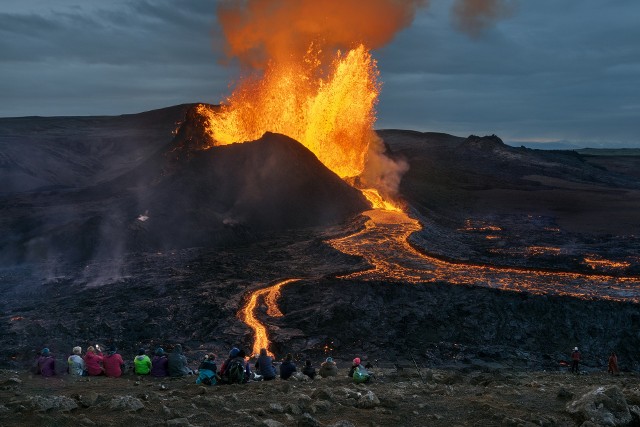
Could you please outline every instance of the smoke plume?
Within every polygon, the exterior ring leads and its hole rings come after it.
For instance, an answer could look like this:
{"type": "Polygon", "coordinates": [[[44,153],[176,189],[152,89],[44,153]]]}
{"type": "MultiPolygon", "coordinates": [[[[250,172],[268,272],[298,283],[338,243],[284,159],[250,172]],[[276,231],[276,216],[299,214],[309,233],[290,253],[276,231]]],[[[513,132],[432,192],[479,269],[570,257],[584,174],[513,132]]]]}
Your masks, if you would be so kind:
{"type": "Polygon", "coordinates": [[[510,16],[514,11],[516,3],[512,0],[456,0],[453,9],[453,18],[455,26],[460,30],[473,36],[477,36],[483,31],[494,24],[497,20],[510,16]]]}
{"type": "Polygon", "coordinates": [[[218,16],[227,42],[226,53],[231,58],[238,58],[243,65],[262,70],[270,60],[280,63],[303,57],[312,42],[330,54],[337,49],[350,49],[362,43],[369,49],[375,49],[388,43],[398,31],[410,25],[418,8],[427,5],[428,0],[369,0],[365,2],[358,0],[244,0],[226,0],[219,5],[218,16]]]}

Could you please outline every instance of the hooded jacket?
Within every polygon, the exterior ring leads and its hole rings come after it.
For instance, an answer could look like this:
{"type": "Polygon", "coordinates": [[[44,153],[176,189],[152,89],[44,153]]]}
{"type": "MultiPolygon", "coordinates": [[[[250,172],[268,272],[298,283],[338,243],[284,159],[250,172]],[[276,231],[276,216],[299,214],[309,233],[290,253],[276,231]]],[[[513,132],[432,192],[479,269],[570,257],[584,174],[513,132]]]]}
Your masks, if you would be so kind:
{"type": "Polygon", "coordinates": [[[102,354],[97,354],[93,352],[89,351],[84,357],[86,368],[89,375],[92,376],[100,375],[103,373],[103,369],[101,365],[103,358],[102,354]]]}
{"type": "Polygon", "coordinates": [[[324,378],[331,376],[337,376],[338,374],[338,369],[336,363],[332,361],[330,362],[325,361],[321,365],[318,372],[319,375],[324,378]]]}
{"type": "Polygon", "coordinates": [[[265,380],[274,379],[276,376],[276,372],[273,366],[272,358],[267,355],[260,355],[256,363],[256,367],[258,374],[262,375],[265,380]]]}
{"type": "Polygon", "coordinates": [[[174,377],[178,377],[188,375],[190,371],[187,365],[187,361],[186,357],[182,353],[182,348],[179,343],[170,354],[168,358],[168,370],[169,376],[174,377]]]}
{"type": "Polygon", "coordinates": [[[55,361],[54,357],[50,355],[42,355],[38,357],[37,362],[37,373],[45,377],[55,376],[55,361]]]}
{"type": "Polygon", "coordinates": [[[122,374],[122,366],[124,365],[124,361],[121,355],[117,353],[113,352],[103,357],[103,364],[105,375],[109,377],[120,377],[122,374]]]}
{"type": "Polygon", "coordinates": [[[134,370],[136,374],[141,375],[148,375],[152,368],[152,363],[150,359],[147,355],[139,355],[134,358],[134,370]]]}
{"type": "Polygon", "coordinates": [[[168,368],[168,358],[163,354],[161,355],[155,355],[152,362],[151,371],[151,375],[155,377],[165,377],[169,375],[168,368]]]}

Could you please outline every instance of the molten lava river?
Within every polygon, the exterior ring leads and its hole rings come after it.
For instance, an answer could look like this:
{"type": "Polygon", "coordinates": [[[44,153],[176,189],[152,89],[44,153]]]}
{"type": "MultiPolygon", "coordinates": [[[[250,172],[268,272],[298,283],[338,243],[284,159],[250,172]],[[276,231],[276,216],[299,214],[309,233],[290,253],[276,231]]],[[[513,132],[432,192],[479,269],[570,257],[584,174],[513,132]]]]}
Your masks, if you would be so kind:
{"type": "MultiPolygon", "coordinates": [[[[585,274],[570,272],[557,272],[525,268],[503,267],[446,261],[425,254],[414,248],[408,241],[409,235],[422,229],[421,223],[401,211],[376,209],[362,213],[368,218],[363,229],[348,236],[327,241],[329,245],[344,253],[363,257],[370,264],[370,268],[341,276],[337,279],[373,280],[391,283],[400,282],[419,284],[438,282],[482,286],[538,294],[570,295],[579,298],[593,298],[640,302],[640,278],[585,274]]],[[[268,348],[269,341],[266,327],[254,314],[260,298],[268,308],[267,314],[270,318],[283,316],[276,304],[281,288],[285,285],[301,279],[284,279],[269,287],[253,292],[239,314],[241,318],[256,333],[253,349],[255,355],[262,348],[268,348]]]]}
{"type": "MultiPolygon", "coordinates": [[[[420,223],[386,200],[382,193],[389,189],[388,178],[397,186],[404,167],[383,156],[384,147],[374,131],[375,109],[380,89],[377,66],[368,49],[363,44],[344,52],[337,51],[331,60],[330,51],[312,43],[301,57],[289,53],[280,60],[269,61],[262,73],[240,81],[233,94],[217,110],[201,104],[197,111],[202,118],[209,147],[259,139],[267,131],[281,133],[297,140],[315,154],[325,166],[360,190],[375,209],[363,213],[368,218],[363,229],[349,236],[326,242],[339,251],[364,258],[371,267],[338,278],[421,284],[437,282],[474,285],[540,294],[559,294],[577,297],[640,301],[640,278],[606,276],[501,267],[441,260],[423,253],[411,246],[407,238],[423,228],[420,223]],[[384,171],[379,177],[370,173],[373,169],[384,171]],[[399,171],[395,175],[388,171],[399,171]]],[[[283,286],[304,278],[287,278],[250,294],[238,315],[255,333],[254,354],[262,348],[269,348],[268,329],[256,313],[259,306],[267,305],[266,317],[281,317],[277,301],[283,286]]]]}

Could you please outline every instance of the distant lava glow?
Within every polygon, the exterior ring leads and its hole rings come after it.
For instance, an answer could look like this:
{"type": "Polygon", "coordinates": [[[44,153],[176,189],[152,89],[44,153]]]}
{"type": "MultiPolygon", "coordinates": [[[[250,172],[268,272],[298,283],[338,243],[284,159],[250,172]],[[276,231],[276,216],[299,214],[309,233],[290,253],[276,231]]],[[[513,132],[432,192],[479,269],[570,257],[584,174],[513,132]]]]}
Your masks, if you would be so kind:
{"type": "MultiPolygon", "coordinates": [[[[419,222],[402,212],[396,212],[375,210],[364,213],[369,218],[363,230],[345,237],[328,241],[330,245],[344,253],[361,256],[370,264],[371,268],[343,276],[348,279],[375,280],[390,282],[426,283],[435,282],[475,285],[538,294],[569,295],[580,298],[596,298],[640,302],[640,277],[631,277],[542,270],[530,268],[504,267],[442,260],[418,251],[408,243],[409,236],[422,228],[419,222]]],[[[611,266],[622,267],[628,264],[610,264],[611,266]]],[[[598,265],[604,264],[605,260],[598,260],[598,265]]],[[[594,260],[590,259],[592,266],[594,260]]]]}

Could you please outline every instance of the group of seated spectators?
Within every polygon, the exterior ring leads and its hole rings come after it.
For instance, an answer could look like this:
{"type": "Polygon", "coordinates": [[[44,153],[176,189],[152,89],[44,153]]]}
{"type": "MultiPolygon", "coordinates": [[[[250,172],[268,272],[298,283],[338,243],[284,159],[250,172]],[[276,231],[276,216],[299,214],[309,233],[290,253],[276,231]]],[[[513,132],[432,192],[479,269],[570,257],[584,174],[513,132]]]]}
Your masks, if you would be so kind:
{"type": "MultiPolygon", "coordinates": [[[[111,346],[103,353],[98,345],[88,347],[86,353],[82,357],[82,348],[78,346],[73,348],[72,353],[67,359],[67,371],[70,375],[79,376],[95,376],[120,377],[125,371],[125,362],[115,346],[111,346]]],[[[171,353],[167,354],[162,347],[157,348],[152,359],[146,354],[146,350],[140,349],[133,361],[133,370],[136,375],[150,375],[156,377],[165,377],[169,376],[176,377],[193,374],[192,370],[188,368],[186,357],[182,354],[182,345],[177,344],[171,353]]],[[[48,348],[44,348],[35,362],[35,373],[47,377],[56,375],[55,359],[48,348]]]]}
{"type": "MultiPolygon", "coordinates": [[[[196,373],[188,367],[187,360],[182,351],[182,345],[176,344],[171,353],[166,354],[162,347],[157,348],[152,360],[146,353],[145,349],[140,349],[133,360],[133,372],[137,375],[149,375],[155,377],[179,377],[197,373],[196,383],[210,385],[219,383],[228,384],[261,380],[268,381],[278,377],[285,380],[299,372],[291,354],[287,354],[277,371],[273,359],[263,347],[252,369],[245,352],[235,347],[231,349],[228,356],[218,371],[215,354],[206,354],[196,373]]],[[[104,354],[98,345],[88,347],[83,357],[82,350],[79,346],[73,348],[72,353],[67,360],[67,373],[76,376],[95,376],[120,377],[125,371],[125,362],[115,346],[109,346],[104,354]]],[[[338,375],[338,368],[332,357],[327,357],[317,372],[308,358],[300,373],[312,379],[317,375],[324,378],[338,375]]],[[[35,362],[35,372],[46,377],[56,375],[55,359],[48,348],[44,348],[35,362]]],[[[359,373],[366,373],[368,382],[369,373],[360,363],[360,359],[355,357],[348,376],[359,382],[359,373]]]]}

